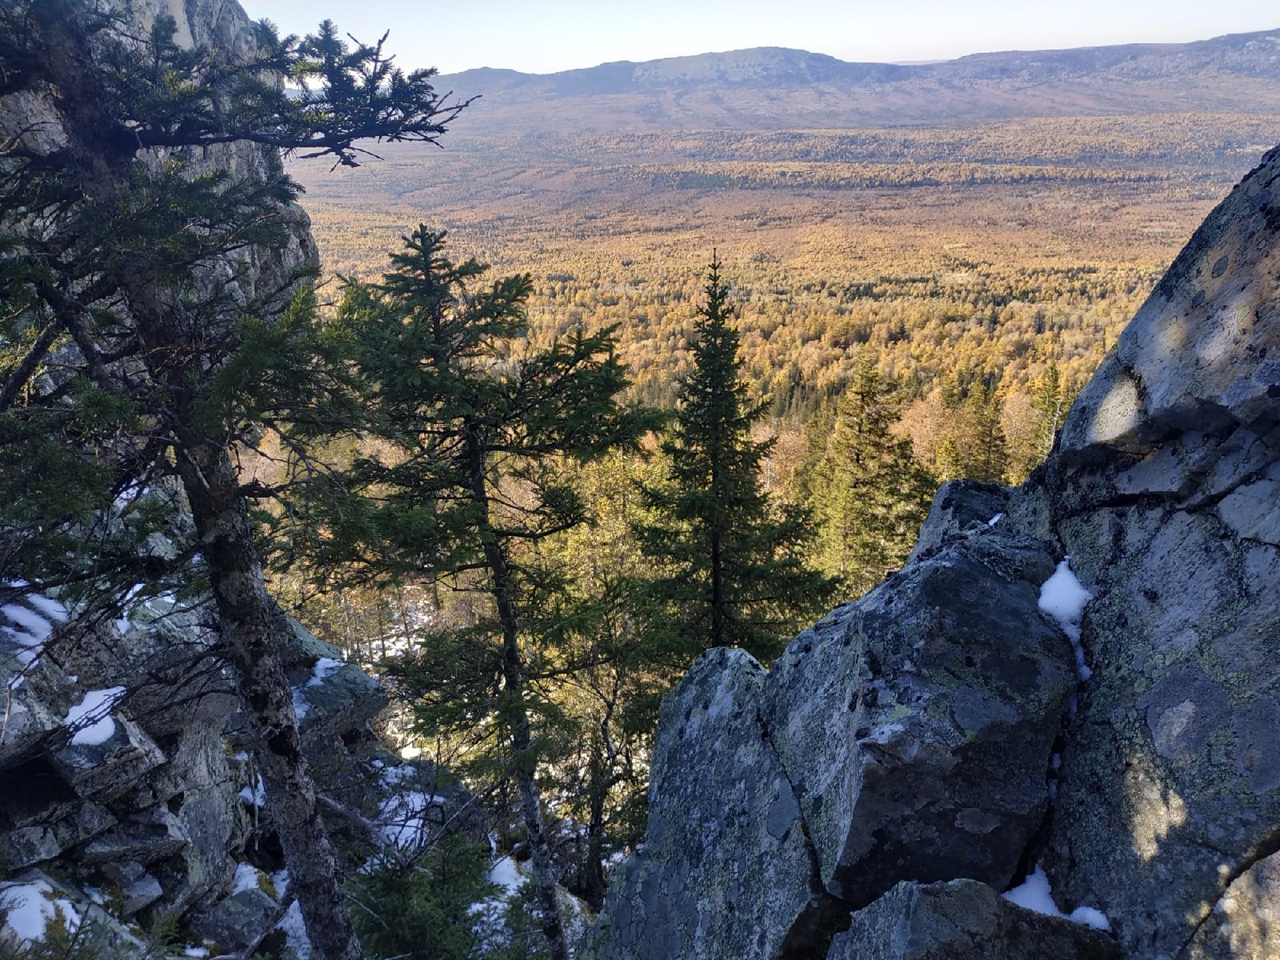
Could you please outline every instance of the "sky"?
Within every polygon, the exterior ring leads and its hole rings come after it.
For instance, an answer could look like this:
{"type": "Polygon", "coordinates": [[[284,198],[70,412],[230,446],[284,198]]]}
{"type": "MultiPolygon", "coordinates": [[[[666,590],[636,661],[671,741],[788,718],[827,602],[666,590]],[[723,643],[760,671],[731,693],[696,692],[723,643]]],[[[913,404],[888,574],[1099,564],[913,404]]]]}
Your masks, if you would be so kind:
{"type": "Polygon", "coordinates": [[[971,53],[1018,49],[1050,49],[1134,42],[1184,42],[1233,33],[1280,28],[1280,5],[1274,0],[870,0],[448,0],[361,0],[353,4],[332,0],[240,0],[252,19],[270,18],[285,33],[311,33],[320,20],[331,18],[341,30],[367,43],[390,31],[386,48],[405,69],[434,65],[444,74],[484,66],[548,73],[620,60],[638,61],[760,46],[795,47],[852,61],[907,62],[948,59],[971,53]]]}

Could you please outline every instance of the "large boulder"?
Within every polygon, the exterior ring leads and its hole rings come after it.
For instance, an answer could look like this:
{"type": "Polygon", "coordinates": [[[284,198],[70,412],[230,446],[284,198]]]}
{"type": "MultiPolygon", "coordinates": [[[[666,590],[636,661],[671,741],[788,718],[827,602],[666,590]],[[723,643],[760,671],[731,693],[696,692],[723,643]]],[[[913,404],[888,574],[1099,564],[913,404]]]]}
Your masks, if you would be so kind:
{"type": "Polygon", "coordinates": [[[960,537],[893,575],[855,604],[847,605],[811,630],[800,635],[772,667],[761,706],[766,726],[798,794],[828,892],[855,907],[865,906],[902,880],[930,881],[969,877],[1003,888],[1012,879],[1029,836],[1039,827],[1048,804],[1047,776],[1054,741],[1077,680],[1070,641],[1038,608],[1039,587],[1055,570],[1055,561],[1041,542],[984,525],[976,532],[960,537]]]}
{"type": "Polygon", "coordinates": [[[821,957],[852,909],[869,905],[901,880],[931,881],[970,877],[1007,887],[1047,807],[1051,750],[1077,679],[1071,642],[1039,608],[1039,586],[1054,573],[1055,559],[1040,541],[991,528],[984,519],[979,526],[944,543],[857,602],[843,606],[792,643],[768,673],[742,650],[720,649],[702,656],[663,705],[651,774],[651,809],[644,842],[612,887],[588,955],[600,958],[681,958],[821,957]]]}
{"type": "Polygon", "coordinates": [[[1046,865],[1056,888],[1073,900],[1099,903],[1133,958],[1181,957],[1192,941],[1213,956],[1204,925],[1244,902],[1231,888],[1252,875],[1259,860],[1274,851],[1280,816],[1280,671],[1276,605],[1280,589],[1280,151],[1272,151],[1200,228],[1074,404],[1046,470],[1014,498],[1009,524],[1057,538],[1094,599],[1085,616],[1082,639],[1095,670],[1064,751],[1060,793],[1049,836],[1046,865]]]}

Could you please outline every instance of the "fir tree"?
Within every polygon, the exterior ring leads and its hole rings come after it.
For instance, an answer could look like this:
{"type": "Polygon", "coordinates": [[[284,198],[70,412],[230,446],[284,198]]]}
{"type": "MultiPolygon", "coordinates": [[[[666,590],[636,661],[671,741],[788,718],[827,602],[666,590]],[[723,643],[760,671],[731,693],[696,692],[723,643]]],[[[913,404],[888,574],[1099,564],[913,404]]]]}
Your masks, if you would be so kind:
{"type": "Polygon", "coordinates": [[[694,371],[680,382],[673,428],[660,447],[667,462],[667,482],[645,488],[645,497],[655,519],[637,528],[643,552],[658,563],[658,573],[650,585],[650,595],[666,612],[666,625],[655,639],[693,654],[715,646],[739,645],[763,660],[777,656],[804,617],[815,613],[830,594],[833,582],[807,565],[803,553],[814,537],[806,510],[776,503],[761,486],[760,470],[773,442],[752,440],[751,428],[762,416],[763,406],[752,403],[740,374],[737,333],[729,324],[734,317],[718,259],[712,258],[705,287],[706,303],[699,308],[692,346],[694,371]]]}
{"type": "Polygon", "coordinates": [[[1056,359],[1051,359],[1044,372],[1036,381],[1033,408],[1036,418],[1036,452],[1038,461],[1042,461],[1051,451],[1067,407],[1066,396],[1056,359]]]}
{"type": "Polygon", "coordinates": [[[813,472],[811,502],[820,526],[824,567],[860,595],[904,561],[927,512],[935,484],[914,459],[909,440],[894,436],[890,429],[898,417],[891,384],[884,380],[869,357],[860,356],[855,366],[852,382],[840,401],[824,454],[813,472]]]}
{"type": "Polygon", "coordinates": [[[538,545],[589,520],[580,497],[562,475],[561,461],[588,462],[621,445],[633,445],[655,422],[646,411],[620,405],[617,395],[627,384],[609,329],[589,336],[577,331],[541,350],[527,342],[524,304],[532,287],[527,276],[508,277],[473,292],[485,268],[473,260],[456,264],[443,255],[444,235],[418,227],[380,285],[350,288],[342,316],[356,342],[358,371],[366,383],[369,430],[385,453],[359,457],[345,483],[363,496],[346,513],[325,518],[328,554],[377,579],[443,583],[487,597],[487,614],[468,629],[424,638],[423,654],[394,668],[407,688],[420,694],[419,723],[423,731],[492,731],[488,757],[516,780],[551,957],[567,956],[537,775],[547,744],[539,734],[540,721],[557,709],[543,694],[544,672],[572,671],[554,658],[581,615],[554,566],[541,562],[538,545]]]}
{"type": "Polygon", "coordinates": [[[75,591],[80,616],[103,617],[140,578],[155,585],[163,576],[208,583],[219,626],[218,654],[232,667],[249,717],[257,724],[259,766],[312,942],[322,960],[357,960],[362,954],[349,920],[300,741],[280,653],[293,637],[288,621],[265,588],[248,493],[236,472],[235,453],[255,443],[264,424],[328,430],[317,398],[324,394],[305,283],[309,270],[284,271],[277,252],[296,241],[298,188],[283,172],[277,149],[354,163],[364,139],[433,141],[456,112],[432,91],[429,70],[406,75],[392,68],[378,46],[349,48],[327,23],[314,38],[280,38],[264,25],[254,50],[239,60],[207,47],[179,47],[173,18],[159,15],[149,37],[138,38],[89,0],[19,0],[0,5],[0,95],[40,104],[66,135],[50,135],[43,124],[6,130],[0,160],[0,492],[31,482],[37,502],[0,504],[5,576],[75,591]],[[173,530],[171,507],[184,496],[195,530],[173,530]],[[137,550],[159,531],[176,534],[173,552],[137,550]],[[305,84],[301,97],[284,90],[285,74],[305,84]],[[238,159],[220,145],[240,143],[238,159]]]}

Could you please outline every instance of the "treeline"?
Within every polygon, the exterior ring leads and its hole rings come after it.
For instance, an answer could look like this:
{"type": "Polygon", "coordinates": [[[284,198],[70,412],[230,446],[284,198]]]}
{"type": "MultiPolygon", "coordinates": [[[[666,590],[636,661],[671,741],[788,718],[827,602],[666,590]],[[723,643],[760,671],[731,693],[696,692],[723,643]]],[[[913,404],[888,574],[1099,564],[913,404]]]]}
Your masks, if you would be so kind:
{"type": "Polygon", "coordinates": [[[634,177],[646,179],[656,186],[682,190],[790,188],[815,188],[841,190],[888,188],[892,189],[948,185],[1024,184],[1048,181],[1094,183],[1125,183],[1150,182],[1171,178],[1168,174],[1139,170],[1110,169],[1101,167],[1028,165],[996,163],[944,163],[936,162],[892,163],[798,162],[793,160],[767,163],[737,160],[705,163],[697,165],[637,166],[633,172],[634,177]]]}
{"type": "Polygon", "coordinates": [[[1067,118],[1024,118],[953,127],[906,128],[874,130],[795,130],[752,132],[726,130],[568,136],[559,133],[531,134],[502,141],[507,149],[520,149],[539,158],[588,158],[597,162],[617,162],[619,158],[655,158],[668,163],[677,161],[848,164],[966,163],[1023,166],[1147,167],[1153,171],[1192,167],[1208,170],[1230,166],[1280,137],[1280,127],[1274,119],[1260,115],[1185,113],[1158,116],[1115,116],[1067,118]]]}

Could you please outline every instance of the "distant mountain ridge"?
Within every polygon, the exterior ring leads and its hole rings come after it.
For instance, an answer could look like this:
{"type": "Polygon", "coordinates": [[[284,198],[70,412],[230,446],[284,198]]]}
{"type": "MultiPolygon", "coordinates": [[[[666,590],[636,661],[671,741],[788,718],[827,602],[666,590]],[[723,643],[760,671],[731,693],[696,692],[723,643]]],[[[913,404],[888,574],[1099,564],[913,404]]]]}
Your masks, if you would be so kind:
{"type": "Polygon", "coordinates": [[[562,118],[590,129],[661,129],[705,126],[756,129],[786,126],[850,126],[934,122],[949,116],[966,121],[1020,116],[1179,111],[1260,112],[1280,106],[1280,31],[1276,29],[1180,44],[1135,44],[1056,50],[982,53],[930,64],[855,63],[801,50],[765,47],[639,62],[621,61],[547,75],[485,68],[439,77],[439,85],[462,96],[483,95],[468,118],[489,126],[529,129],[543,117],[554,122],[562,118]]]}

